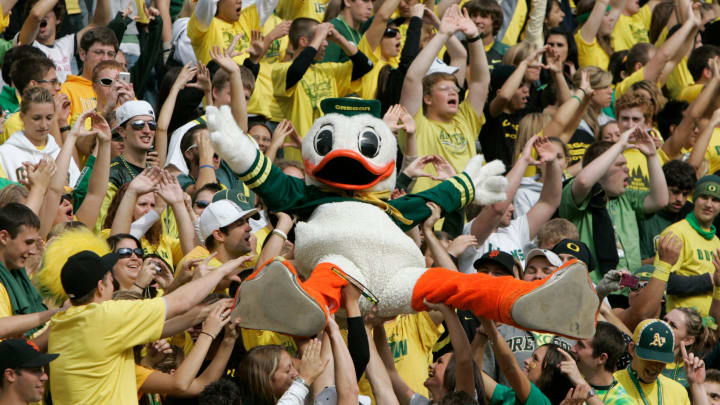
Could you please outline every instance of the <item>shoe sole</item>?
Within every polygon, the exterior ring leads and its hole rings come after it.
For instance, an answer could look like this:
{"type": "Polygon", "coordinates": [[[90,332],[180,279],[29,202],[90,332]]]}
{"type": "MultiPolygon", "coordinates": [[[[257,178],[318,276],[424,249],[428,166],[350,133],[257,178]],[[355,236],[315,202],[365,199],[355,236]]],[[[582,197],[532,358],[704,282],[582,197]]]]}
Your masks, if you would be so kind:
{"type": "Polygon", "coordinates": [[[257,274],[251,279],[244,281],[240,286],[236,294],[238,303],[231,313],[232,319],[241,318],[240,326],[247,329],[267,330],[297,336],[313,336],[323,329],[326,323],[326,316],[320,305],[308,294],[304,290],[293,272],[286,267],[281,261],[275,260],[268,264],[257,274]]]}
{"type": "Polygon", "coordinates": [[[599,300],[588,276],[585,265],[578,262],[556,272],[541,286],[517,300],[511,310],[512,319],[519,325],[530,330],[554,333],[578,339],[588,339],[595,335],[596,314],[599,307],[599,300]]]}

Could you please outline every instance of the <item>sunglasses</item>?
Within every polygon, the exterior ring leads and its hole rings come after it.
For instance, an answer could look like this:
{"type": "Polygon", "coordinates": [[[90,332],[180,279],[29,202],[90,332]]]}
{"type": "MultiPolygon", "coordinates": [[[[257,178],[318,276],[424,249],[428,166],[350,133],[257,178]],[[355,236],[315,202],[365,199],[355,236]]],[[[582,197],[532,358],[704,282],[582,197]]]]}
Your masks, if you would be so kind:
{"type": "Polygon", "coordinates": [[[71,203],[72,203],[73,198],[71,194],[67,193],[69,194],[63,194],[61,197],[61,203],[66,200],[71,203]]]}
{"type": "Polygon", "coordinates": [[[386,28],[386,29],[383,35],[386,38],[395,38],[399,33],[399,29],[395,28],[386,28]]]}
{"type": "Polygon", "coordinates": [[[117,253],[120,258],[128,258],[135,254],[135,256],[141,259],[144,257],[144,252],[142,248],[118,248],[115,253],[117,253]]]}
{"type": "Polygon", "coordinates": [[[633,291],[638,291],[644,288],[648,283],[648,281],[639,281],[636,287],[632,288],[630,288],[632,292],[633,291]]]}
{"type": "Polygon", "coordinates": [[[146,122],[150,130],[156,130],[157,126],[157,125],[156,121],[152,120],[135,120],[130,122],[131,128],[134,130],[142,130],[145,126],[146,122]]]}
{"type": "Polygon", "coordinates": [[[108,87],[112,85],[115,81],[114,79],[110,78],[102,78],[97,80],[97,82],[103,86],[108,87]]]}
{"type": "Polygon", "coordinates": [[[199,207],[200,208],[206,208],[210,203],[209,201],[205,200],[198,200],[196,201],[195,202],[195,206],[199,207]]]}

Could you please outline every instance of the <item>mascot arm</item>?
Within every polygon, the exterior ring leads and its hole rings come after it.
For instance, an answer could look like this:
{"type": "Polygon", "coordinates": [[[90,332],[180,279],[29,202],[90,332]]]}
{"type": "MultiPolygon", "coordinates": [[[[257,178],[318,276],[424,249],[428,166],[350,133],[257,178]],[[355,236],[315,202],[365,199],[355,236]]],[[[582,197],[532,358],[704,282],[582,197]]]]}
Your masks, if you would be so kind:
{"type": "Polygon", "coordinates": [[[430,216],[431,212],[426,204],[428,201],[436,203],[442,208],[445,213],[451,212],[464,207],[475,199],[475,189],[472,179],[467,173],[463,172],[458,175],[446,180],[431,188],[422,192],[408,195],[392,200],[388,201],[388,204],[396,208],[402,213],[404,217],[412,221],[410,225],[403,224],[397,221],[395,222],[405,231],[423,222],[430,216]]]}
{"type": "Polygon", "coordinates": [[[270,211],[291,211],[296,207],[305,203],[308,199],[308,189],[303,181],[295,177],[289,176],[283,173],[278,167],[273,165],[269,158],[258,152],[252,165],[244,172],[239,174],[239,179],[259,195],[270,211]]]}

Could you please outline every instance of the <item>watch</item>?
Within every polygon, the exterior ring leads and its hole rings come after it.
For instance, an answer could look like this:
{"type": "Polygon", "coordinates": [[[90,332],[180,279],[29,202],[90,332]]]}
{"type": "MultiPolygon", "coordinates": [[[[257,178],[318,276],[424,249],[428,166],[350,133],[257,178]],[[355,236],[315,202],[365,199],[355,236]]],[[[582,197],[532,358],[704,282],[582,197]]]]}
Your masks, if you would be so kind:
{"type": "Polygon", "coordinates": [[[306,387],[308,389],[310,389],[310,387],[304,379],[300,376],[297,377],[293,380],[296,381],[300,383],[306,387]]]}
{"type": "Polygon", "coordinates": [[[590,387],[589,394],[588,392],[588,397],[585,399],[588,400],[593,397],[597,395],[595,390],[593,389],[595,388],[590,387]]]}

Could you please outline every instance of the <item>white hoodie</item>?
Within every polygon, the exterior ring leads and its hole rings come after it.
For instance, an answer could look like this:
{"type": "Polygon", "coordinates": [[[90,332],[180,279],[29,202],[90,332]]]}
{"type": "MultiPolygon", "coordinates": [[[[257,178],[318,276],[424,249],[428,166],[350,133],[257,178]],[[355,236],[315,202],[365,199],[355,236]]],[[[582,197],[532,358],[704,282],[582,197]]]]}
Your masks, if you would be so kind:
{"type": "Polygon", "coordinates": [[[515,218],[526,214],[538,201],[544,184],[537,181],[539,177],[535,177],[523,177],[517,191],[513,202],[515,210],[515,218]]]}
{"type": "MultiPolygon", "coordinates": [[[[50,155],[54,160],[60,152],[60,148],[53,137],[48,134],[48,140],[45,147],[41,150],[37,149],[24,134],[24,131],[17,131],[10,136],[7,141],[0,146],[0,164],[5,171],[9,180],[18,181],[16,173],[16,169],[22,166],[22,162],[38,163],[44,155],[50,155]]],[[[69,185],[74,187],[80,175],[80,171],[74,161],[71,158],[69,169],[69,185]]]]}

